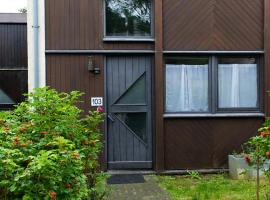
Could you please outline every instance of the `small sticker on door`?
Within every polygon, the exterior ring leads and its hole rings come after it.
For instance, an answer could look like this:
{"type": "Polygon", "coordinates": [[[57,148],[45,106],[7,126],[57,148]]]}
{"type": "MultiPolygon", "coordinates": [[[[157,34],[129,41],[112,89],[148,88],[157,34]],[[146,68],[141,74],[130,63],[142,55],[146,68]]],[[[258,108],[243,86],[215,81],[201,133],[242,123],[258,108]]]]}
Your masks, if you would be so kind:
{"type": "Polygon", "coordinates": [[[99,106],[103,106],[103,97],[92,97],[91,100],[91,106],[95,107],[99,106]]]}

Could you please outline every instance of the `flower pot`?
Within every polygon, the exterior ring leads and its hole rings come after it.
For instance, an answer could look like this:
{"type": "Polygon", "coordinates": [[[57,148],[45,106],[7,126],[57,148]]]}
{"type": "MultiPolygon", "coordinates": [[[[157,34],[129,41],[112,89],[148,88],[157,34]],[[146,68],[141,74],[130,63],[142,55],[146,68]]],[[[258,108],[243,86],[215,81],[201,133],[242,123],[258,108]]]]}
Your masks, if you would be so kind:
{"type": "Polygon", "coordinates": [[[239,156],[231,155],[228,156],[229,164],[229,174],[232,179],[248,179],[249,177],[247,172],[251,169],[250,167],[243,157],[239,156]]]}
{"type": "MultiPolygon", "coordinates": [[[[229,160],[229,174],[232,179],[252,179],[256,178],[257,174],[257,172],[255,168],[251,166],[249,166],[245,159],[241,156],[230,155],[228,156],[229,160]]],[[[262,172],[270,167],[270,162],[266,162],[263,166],[263,167],[260,171],[260,177],[262,177],[264,176],[264,172],[262,172]]]]}
{"type": "MultiPolygon", "coordinates": [[[[266,161],[262,167],[260,171],[260,177],[265,178],[264,170],[265,171],[267,171],[270,167],[270,161],[266,161]]],[[[257,172],[254,168],[250,168],[252,169],[248,171],[248,174],[249,178],[256,178],[257,174],[257,172]]]]}

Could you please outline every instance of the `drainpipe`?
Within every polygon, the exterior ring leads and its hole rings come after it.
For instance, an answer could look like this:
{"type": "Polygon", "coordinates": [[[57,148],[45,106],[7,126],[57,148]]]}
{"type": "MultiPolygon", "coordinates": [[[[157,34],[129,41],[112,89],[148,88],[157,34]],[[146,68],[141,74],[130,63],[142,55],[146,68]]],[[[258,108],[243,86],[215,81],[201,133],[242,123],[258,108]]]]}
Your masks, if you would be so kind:
{"type": "Polygon", "coordinates": [[[39,25],[38,18],[39,20],[38,2],[40,0],[33,0],[33,27],[32,25],[33,31],[33,36],[34,42],[33,46],[34,52],[33,51],[34,55],[34,88],[38,88],[39,86],[39,25]]]}

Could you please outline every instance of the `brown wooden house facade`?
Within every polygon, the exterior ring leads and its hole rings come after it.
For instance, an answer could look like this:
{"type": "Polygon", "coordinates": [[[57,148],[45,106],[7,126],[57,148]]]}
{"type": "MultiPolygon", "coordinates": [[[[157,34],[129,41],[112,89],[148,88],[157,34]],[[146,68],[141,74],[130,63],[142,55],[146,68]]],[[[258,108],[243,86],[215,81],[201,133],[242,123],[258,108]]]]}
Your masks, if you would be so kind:
{"type": "Polygon", "coordinates": [[[45,26],[46,84],[60,91],[78,90],[85,93],[81,107],[86,111],[97,108],[91,106],[91,97],[103,97],[104,107],[107,116],[104,126],[105,147],[103,161],[105,169],[152,169],[156,171],[190,169],[218,169],[227,167],[227,155],[241,149],[241,145],[250,137],[257,134],[257,130],[270,113],[270,101],[266,93],[270,88],[270,0],[122,0],[45,0],[45,26]]]}
{"type": "Polygon", "coordinates": [[[0,110],[5,109],[10,109],[14,105],[24,100],[22,94],[27,93],[28,89],[27,79],[27,71],[28,67],[27,58],[27,25],[26,14],[4,13],[0,13],[0,110]]]}

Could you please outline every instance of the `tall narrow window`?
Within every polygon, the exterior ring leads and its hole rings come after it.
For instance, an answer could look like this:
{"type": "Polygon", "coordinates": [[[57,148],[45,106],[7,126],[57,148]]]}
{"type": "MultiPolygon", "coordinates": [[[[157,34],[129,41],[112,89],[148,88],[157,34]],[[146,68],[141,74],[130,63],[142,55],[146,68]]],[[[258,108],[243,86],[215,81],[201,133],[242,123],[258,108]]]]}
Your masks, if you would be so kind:
{"type": "Polygon", "coordinates": [[[5,109],[10,108],[14,105],[23,101],[24,99],[23,93],[27,93],[27,84],[28,86],[27,79],[27,71],[25,70],[10,70],[6,69],[8,70],[0,70],[0,108],[4,108],[5,109]]]}
{"type": "Polygon", "coordinates": [[[166,61],[166,112],[207,112],[208,110],[208,58],[182,58],[180,59],[170,59],[166,61]]]}
{"type": "Polygon", "coordinates": [[[225,58],[219,58],[218,71],[218,102],[219,108],[258,108],[258,91],[257,68],[256,59],[252,57],[250,58],[229,58],[223,57],[225,58]]]}
{"type": "Polygon", "coordinates": [[[106,26],[105,36],[110,37],[151,37],[151,11],[152,9],[151,0],[105,0],[106,23],[105,28],[106,26]]]}

